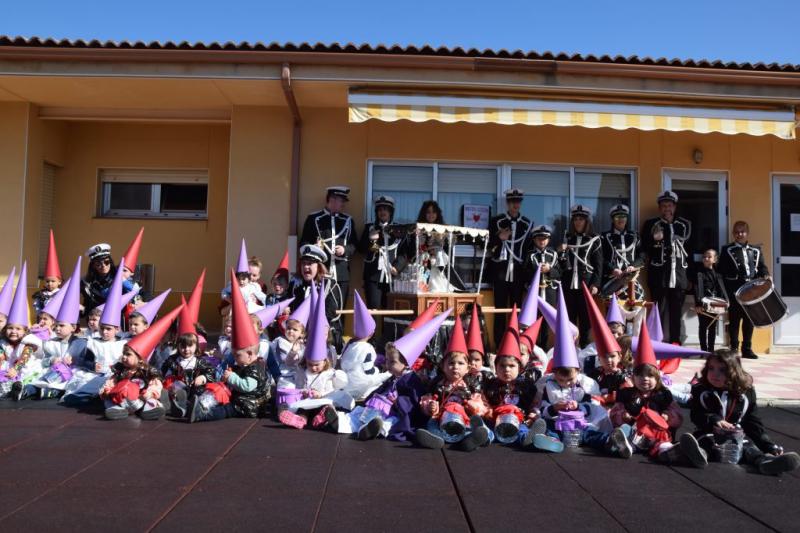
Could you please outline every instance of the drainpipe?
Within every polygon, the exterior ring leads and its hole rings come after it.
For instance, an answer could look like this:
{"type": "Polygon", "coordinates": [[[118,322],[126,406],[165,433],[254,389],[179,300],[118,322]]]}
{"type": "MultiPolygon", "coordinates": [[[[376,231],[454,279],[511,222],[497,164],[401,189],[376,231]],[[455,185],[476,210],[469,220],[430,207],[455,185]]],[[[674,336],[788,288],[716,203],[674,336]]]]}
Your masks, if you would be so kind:
{"type": "Polygon", "coordinates": [[[281,73],[281,83],[285,98],[293,119],[291,172],[290,189],[289,232],[288,242],[290,271],[295,272],[298,232],[299,190],[300,168],[301,139],[302,121],[291,83],[291,69],[289,63],[283,63],[281,73]]]}

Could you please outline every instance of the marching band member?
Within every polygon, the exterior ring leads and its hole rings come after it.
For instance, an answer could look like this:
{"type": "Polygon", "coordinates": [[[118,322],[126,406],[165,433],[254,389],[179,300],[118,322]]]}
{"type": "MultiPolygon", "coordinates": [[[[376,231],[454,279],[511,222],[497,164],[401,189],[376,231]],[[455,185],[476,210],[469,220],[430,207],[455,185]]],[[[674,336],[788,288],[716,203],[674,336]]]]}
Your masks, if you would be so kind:
{"type": "Polygon", "coordinates": [[[342,186],[327,187],[326,205],[323,209],[312,213],[306,218],[300,241],[300,246],[309,244],[314,245],[322,249],[326,255],[323,263],[329,273],[337,283],[341,294],[340,300],[342,305],[346,305],[348,297],[349,279],[349,262],[356,250],[357,237],[352,218],[342,211],[349,198],[350,188],[342,186]]]}
{"type": "Polygon", "coordinates": [[[702,265],[698,270],[694,288],[695,310],[698,316],[699,324],[699,334],[701,351],[713,352],[716,334],[716,320],[704,312],[703,299],[707,297],[720,298],[728,300],[722,277],[714,268],[718,260],[716,250],[708,249],[703,253],[702,265]]]}
{"type": "Polygon", "coordinates": [[[395,208],[395,202],[393,198],[382,194],[374,201],[375,215],[375,222],[366,224],[359,244],[359,251],[365,256],[363,272],[364,288],[367,306],[372,309],[387,307],[387,297],[394,277],[406,267],[407,258],[403,251],[404,236],[391,231],[389,227],[393,220],[395,208]]]}
{"type": "MultiPolygon", "coordinates": [[[[643,266],[645,259],[638,233],[627,227],[630,214],[629,206],[622,204],[612,206],[609,213],[612,220],[612,229],[601,234],[605,280],[617,279],[643,266]]],[[[635,283],[634,300],[641,300],[645,297],[643,288],[637,279],[635,283]]],[[[631,299],[626,286],[620,296],[625,299],[631,299]]]]}
{"type": "MultiPolygon", "coordinates": [[[[515,304],[520,307],[524,291],[524,280],[523,270],[528,238],[533,222],[519,212],[524,195],[523,190],[512,188],[505,191],[507,211],[492,218],[489,223],[490,238],[488,246],[493,267],[491,271],[495,306],[502,308],[509,307],[515,304]]],[[[504,313],[496,313],[494,320],[494,335],[495,345],[499,346],[506,327],[506,318],[504,313]]]]}
{"type": "MultiPolygon", "coordinates": [[[[539,291],[539,298],[542,298],[552,306],[555,307],[557,303],[557,286],[561,278],[559,255],[557,251],[549,246],[552,232],[552,228],[547,225],[537,225],[531,231],[531,244],[526,253],[526,271],[535,273],[538,268],[540,273],[538,287],[531,285],[530,289],[539,291]]],[[[543,347],[547,346],[548,328],[542,327],[539,332],[537,344],[543,347]]]]}
{"type": "Polygon", "coordinates": [[[571,216],[570,227],[566,232],[564,241],[560,247],[560,265],[562,286],[567,306],[570,321],[578,325],[580,348],[584,347],[588,344],[588,340],[590,327],[589,318],[581,287],[581,282],[586,282],[593,296],[599,292],[602,276],[602,254],[600,237],[592,231],[591,219],[591,211],[588,206],[578,204],[571,207],[571,216]]]}
{"type": "Polygon", "coordinates": [[[686,250],[685,244],[691,235],[691,221],[674,215],[679,196],[671,190],[665,190],[657,198],[660,216],[645,221],[642,231],[642,242],[649,259],[648,270],[648,284],[652,300],[658,304],[662,321],[667,316],[669,324],[669,338],[664,342],[680,343],[680,333],[682,308],[688,283],[687,270],[689,263],[690,251],[686,250]]]}
{"type": "Polygon", "coordinates": [[[739,351],[739,336],[740,322],[742,333],[741,356],[750,359],[759,358],[752,350],[753,323],[745,313],[735,296],[737,290],[746,283],[756,278],[768,278],[769,273],[764,261],[762,248],[748,244],[749,226],[746,221],[737,221],[733,227],[734,242],[725,245],[722,249],[719,262],[719,272],[723,276],[726,290],[731,297],[729,311],[729,327],[730,347],[732,351],[739,351]]]}

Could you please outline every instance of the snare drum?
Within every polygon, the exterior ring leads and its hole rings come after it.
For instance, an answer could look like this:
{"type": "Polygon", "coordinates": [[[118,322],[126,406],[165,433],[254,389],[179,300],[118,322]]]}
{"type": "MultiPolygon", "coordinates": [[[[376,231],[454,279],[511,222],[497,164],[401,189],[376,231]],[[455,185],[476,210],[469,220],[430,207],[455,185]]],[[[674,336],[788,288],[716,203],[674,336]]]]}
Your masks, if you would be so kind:
{"type": "Polygon", "coordinates": [[[630,282],[634,280],[638,275],[638,269],[620,276],[619,278],[611,278],[603,285],[600,291],[601,295],[606,298],[609,298],[613,295],[623,290],[628,288],[630,282]]]}
{"type": "Polygon", "coordinates": [[[717,315],[721,315],[727,312],[729,304],[725,299],[716,297],[703,297],[702,302],[703,312],[708,315],[716,316],[717,315]]]}
{"type": "Polygon", "coordinates": [[[774,285],[770,279],[756,279],[748,282],[738,289],[735,296],[747,316],[755,327],[769,327],[781,320],[788,314],[786,305],[781,297],[774,289],[774,285]]]}

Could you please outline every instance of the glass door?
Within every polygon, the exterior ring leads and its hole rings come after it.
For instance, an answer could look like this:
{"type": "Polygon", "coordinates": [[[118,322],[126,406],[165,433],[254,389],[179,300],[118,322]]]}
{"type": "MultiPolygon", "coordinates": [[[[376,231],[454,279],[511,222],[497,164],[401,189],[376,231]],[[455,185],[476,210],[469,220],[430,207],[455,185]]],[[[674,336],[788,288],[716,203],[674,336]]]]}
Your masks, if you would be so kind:
{"type": "MultiPolygon", "coordinates": [[[[676,215],[688,219],[692,225],[692,234],[685,247],[690,259],[690,282],[694,282],[695,267],[702,259],[702,254],[706,249],[713,248],[718,252],[727,241],[727,174],[722,172],[707,172],[672,170],[664,170],[664,188],[673,190],[679,197],[676,215]]],[[[699,344],[698,330],[699,322],[694,309],[694,297],[689,293],[686,298],[684,306],[681,337],[684,344],[699,344]]],[[[718,320],[717,325],[717,347],[725,341],[723,320],[718,320]]]]}
{"type": "Polygon", "coordinates": [[[773,345],[800,345],[800,176],[774,176],[773,181],[773,238],[774,262],[771,269],[777,291],[783,298],[788,307],[789,315],[773,327],[773,345]]]}

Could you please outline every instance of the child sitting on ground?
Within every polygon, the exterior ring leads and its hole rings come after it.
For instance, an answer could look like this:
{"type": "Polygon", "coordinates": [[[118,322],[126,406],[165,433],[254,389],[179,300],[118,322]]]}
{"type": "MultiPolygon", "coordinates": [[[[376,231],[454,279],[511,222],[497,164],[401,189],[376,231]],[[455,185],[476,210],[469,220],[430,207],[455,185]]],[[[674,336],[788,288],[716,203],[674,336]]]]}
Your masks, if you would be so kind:
{"type": "Polygon", "coordinates": [[[343,389],[353,397],[355,401],[362,401],[385,381],[389,378],[389,374],[381,371],[376,365],[377,355],[373,346],[369,341],[376,329],[376,322],[371,316],[358,291],[354,291],[354,333],[352,338],[345,347],[339,361],[339,366],[347,375],[347,386],[343,389]]]}
{"type": "Polygon", "coordinates": [[[690,408],[692,421],[696,427],[694,434],[705,451],[714,460],[722,459],[721,450],[723,446],[734,444],[741,448],[740,462],[754,466],[761,474],[775,475],[796,470],[800,467],[800,456],[795,452],[784,453],[783,447],[771,441],[757,412],[757,401],[752,376],[743,370],[739,357],[729,350],[717,350],[707,358],[698,383],[693,386],[690,408]]]}
{"type": "Polygon", "coordinates": [[[433,449],[441,449],[447,441],[455,448],[465,451],[472,451],[489,442],[490,432],[483,422],[482,417],[489,410],[483,395],[479,392],[476,378],[469,374],[467,348],[460,317],[456,316],[453,332],[441,364],[441,374],[432,384],[427,394],[420,399],[420,408],[429,418],[426,427],[416,430],[416,440],[420,446],[433,449]]]}
{"type": "Polygon", "coordinates": [[[305,328],[301,322],[293,319],[289,319],[284,323],[285,329],[285,333],[272,341],[271,346],[271,356],[277,364],[278,370],[277,374],[273,374],[273,379],[275,379],[278,388],[294,388],[296,376],[300,363],[303,359],[305,340],[305,328]]]}

